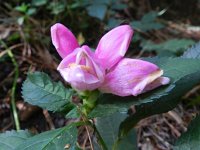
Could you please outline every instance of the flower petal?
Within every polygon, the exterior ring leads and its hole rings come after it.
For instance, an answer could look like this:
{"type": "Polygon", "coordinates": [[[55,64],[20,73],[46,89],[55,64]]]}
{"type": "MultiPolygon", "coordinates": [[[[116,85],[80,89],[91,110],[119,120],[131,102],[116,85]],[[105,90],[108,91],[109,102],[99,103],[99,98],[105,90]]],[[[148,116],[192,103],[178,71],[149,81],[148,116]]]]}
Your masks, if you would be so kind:
{"type": "Polygon", "coordinates": [[[106,75],[104,82],[100,88],[98,89],[102,92],[106,93],[110,93],[121,96],[127,96],[132,95],[136,96],[147,91],[155,88],[161,85],[169,83],[169,78],[163,78],[159,77],[163,74],[163,71],[161,70],[155,65],[149,62],[141,60],[135,59],[124,58],[106,75]]]}
{"type": "Polygon", "coordinates": [[[77,90],[82,91],[88,90],[92,90],[96,89],[103,83],[105,74],[103,69],[96,63],[94,55],[87,46],[83,46],[80,48],[75,49],[72,53],[63,59],[63,60],[58,67],[58,71],[60,72],[62,76],[67,82],[71,84],[71,86],[77,90]]]}
{"type": "Polygon", "coordinates": [[[63,58],[64,58],[69,54],[75,49],[78,47],[79,47],[79,45],[75,37],[71,31],[63,25],[59,23],[56,24],[51,27],[51,34],[52,42],[60,56],[63,58]]]}
{"type": "Polygon", "coordinates": [[[160,86],[161,85],[166,85],[170,83],[170,79],[167,77],[160,77],[158,78],[151,83],[146,86],[143,91],[143,93],[144,93],[151,90],[156,88],[160,86]]]}
{"type": "Polygon", "coordinates": [[[118,62],[125,54],[129,46],[133,33],[133,32],[132,28],[128,25],[123,25],[113,29],[102,37],[101,40],[100,40],[96,50],[95,53],[102,64],[103,68],[108,70],[118,62]]]}

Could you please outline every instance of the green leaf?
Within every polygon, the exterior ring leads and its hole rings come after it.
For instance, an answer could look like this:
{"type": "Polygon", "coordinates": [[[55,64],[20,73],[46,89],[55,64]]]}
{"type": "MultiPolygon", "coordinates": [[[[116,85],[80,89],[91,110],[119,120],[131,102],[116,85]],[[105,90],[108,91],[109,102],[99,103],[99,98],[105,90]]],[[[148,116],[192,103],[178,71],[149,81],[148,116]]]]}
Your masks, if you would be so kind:
{"type": "Polygon", "coordinates": [[[122,120],[123,121],[127,116],[127,114],[116,113],[110,116],[99,118],[99,116],[96,120],[96,127],[104,141],[107,146],[108,150],[110,150],[114,147],[114,143],[117,149],[118,150],[120,150],[124,148],[124,146],[125,146],[127,150],[132,150],[137,149],[137,145],[136,134],[134,130],[126,137],[125,138],[118,141],[118,134],[119,126],[122,120]]]}
{"type": "Polygon", "coordinates": [[[188,48],[190,46],[194,44],[194,41],[190,39],[171,39],[169,40],[168,40],[162,43],[157,44],[150,41],[146,41],[142,43],[143,50],[147,50],[150,51],[154,50],[159,53],[163,51],[169,51],[174,53],[181,52],[188,48]]]}
{"type": "Polygon", "coordinates": [[[142,31],[143,32],[145,32],[151,30],[155,30],[160,29],[164,27],[164,25],[156,21],[157,15],[158,17],[158,12],[152,11],[144,15],[140,21],[134,21],[130,23],[133,27],[134,28],[135,28],[142,31]]]}
{"type": "Polygon", "coordinates": [[[158,12],[154,11],[151,11],[147,13],[142,17],[141,21],[145,23],[146,21],[146,23],[151,22],[153,22],[158,16],[158,12]]]}
{"type": "Polygon", "coordinates": [[[200,42],[194,45],[194,46],[189,49],[183,54],[183,58],[200,58],[200,42]]]}
{"type": "Polygon", "coordinates": [[[122,21],[114,18],[110,18],[108,21],[107,27],[110,29],[115,27],[119,25],[122,21]]]}
{"type": "Polygon", "coordinates": [[[29,138],[17,147],[16,148],[15,150],[64,150],[66,146],[70,148],[67,148],[71,150],[75,149],[76,145],[77,135],[78,134],[77,129],[74,125],[68,125],[68,126],[54,130],[48,131],[34,136],[30,138],[29,138]]]}
{"type": "Polygon", "coordinates": [[[53,2],[51,2],[48,6],[47,8],[50,9],[52,14],[57,15],[63,12],[64,12],[65,8],[66,4],[67,5],[65,1],[61,2],[57,1],[53,2]]]}
{"type": "Polygon", "coordinates": [[[47,4],[48,1],[46,0],[32,0],[32,5],[37,6],[41,6],[47,4]]]}
{"type": "Polygon", "coordinates": [[[149,31],[152,30],[157,30],[162,28],[165,26],[162,24],[157,22],[153,22],[145,23],[141,21],[135,21],[130,23],[132,27],[142,31],[143,32],[149,31]]]}
{"type": "Polygon", "coordinates": [[[163,103],[165,108],[159,108],[159,110],[164,110],[168,108],[172,109],[171,104],[176,103],[173,98],[180,98],[187,91],[183,90],[185,89],[188,90],[194,86],[189,84],[184,85],[184,88],[177,89],[177,84],[182,86],[182,83],[193,81],[191,83],[197,84],[200,81],[198,77],[196,77],[196,72],[200,71],[200,60],[191,59],[175,58],[152,58],[147,60],[150,61],[156,64],[162,69],[164,70],[164,76],[169,77],[171,81],[170,85],[161,87],[144,94],[142,94],[136,97],[131,96],[127,97],[123,97],[115,96],[111,94],[104,94],[99,98],[97,106],[94,109],[89,115],[92,117],[106,116],[115,112],[127,112],[131,105],[137,105],[146,104],[154,102],[163,103]],[[165,99],[169,96],[171,100],[170,103],[165,99]],[[192,80],[192,78],[197,78],[196,80],[192,80]]]}
{"type": "Polygon", "coordinates": [[[173,149],[176,150],[199,150],[200,148],[200,116],[197,116],[192,122],[189,127],[187,132],[183,133],[179,139],[177,140],[173,149]]]}
{"type": "Polygon", "coordinates": [[[79,108],[75,107],[73,109],[69,111],[65,117],[68,118],[79,118],[80,116],[79,111],[77,109],[79,108]]]}
{"type": "Polygon", "coordinates": [[[101,20],[103,20],[105,16],[107,10],[107,6],[103,4],[93,4],[95,5],[91,5],[87,7],[88,14],[93,17],[95,17],[101,20]]]}
{"type": "Polygon", "coordinates": [[[36,72],[28,75],[27,79],[24,82],[22,88],[22,94],[25,101],[33,105],[37,105],[45,109],[52,111],[60,111],[64,109],[71,110],[73,107],[73,103],[72,105],[71,101],[73,93],[74,92],[70,89],[66,88],[62,85],[62,83],[53,82],[46,73],[36,72]]]}
{"type": "Polygon", "coordinates": [[[0,150],[14,150],[15,148],[16,147],[22,143],[28,138],[32,136],[32,134],[31,134],[27,131],[22,130],[18,131],[17,131],[11,130],[13,131],[8,131],[4,133],[1,133],[0,136],[0,150]]]}
{"type": "Polygon", "coordinates": [[[26,14],[30,16],[36,13],[37,9],[36,11],[36,8],[29,8],[26,14]]]}
{"type": "Polygon", "coordinates": [[[126,4],[118,3],[113,3],[115,4],[111,5],[111,9],[118,10],[122,10],[127,8],[127,5],[126,4]]]}
{"type": "Polygon", "coordinates": [[[26,12],[28,9],[28,5],[24,3],[23,2],[20,6],[16,6],[15,9],[16,10],[23,13],[27,13],[26,12]]]}
{"type": "Polygon", "coordinates": [[[133,129],[127,134],[128,135],[123,138],[119,140],[119,144],[117,146],[117,150],[123,150],[126,146],[126,150],[136,150],[138,149],[137,144],[137,135],[135,130],[133,129]]]}

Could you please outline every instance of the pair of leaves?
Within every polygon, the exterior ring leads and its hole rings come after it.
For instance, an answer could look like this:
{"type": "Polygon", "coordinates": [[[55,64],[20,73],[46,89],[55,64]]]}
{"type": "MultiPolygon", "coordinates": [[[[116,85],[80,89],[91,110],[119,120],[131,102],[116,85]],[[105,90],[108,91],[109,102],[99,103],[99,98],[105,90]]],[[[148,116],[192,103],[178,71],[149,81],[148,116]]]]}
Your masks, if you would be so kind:
{"type": "Polygon", "coordinates": [[[34,136],[27,131],[18,131],[20,132],[14,131],[7,131],[6,133],[0,134],[0,150],[47,150],[45,149],[52,150],[59,150],[63,149],[64,150],[66,146],[69,149],[74,149],[78,146],[76,146],[77,134],[77,129],[73,124],[68,126],[54,130],[41,133],[42,134],[34,135],[34,136]]]}

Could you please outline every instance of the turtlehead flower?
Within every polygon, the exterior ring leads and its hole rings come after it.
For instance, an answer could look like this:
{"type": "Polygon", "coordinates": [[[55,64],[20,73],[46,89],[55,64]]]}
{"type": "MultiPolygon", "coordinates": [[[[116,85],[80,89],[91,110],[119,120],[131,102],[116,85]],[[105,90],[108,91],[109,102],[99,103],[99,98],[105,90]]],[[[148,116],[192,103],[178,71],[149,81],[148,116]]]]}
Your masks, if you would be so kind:
{"type": "Polygon", "coordinates": [[[157,66],[149,62],[138,59],[123,58],[126,52],[132,38],[133,32],[132,28],[128,25],[122,25],[113,29],[101,38],[95,52],[92,52],[89,47],[85,45],[81,46],[80,47],[75,37],[70,30],[61,24],[57,23],[51,27],[51,35],[53,44],[61,57],[63,59],[57,68],[62,76],[72,87],[78,91],[91,91],[97,89],[104,93],[111,93],[120,96],[127,96],[132,95],[136,96],[140,94],[156,88],[162,85],[168,84],[170,81],[170,79],[166,77],[162,77],[163,71],[157,66]]]}

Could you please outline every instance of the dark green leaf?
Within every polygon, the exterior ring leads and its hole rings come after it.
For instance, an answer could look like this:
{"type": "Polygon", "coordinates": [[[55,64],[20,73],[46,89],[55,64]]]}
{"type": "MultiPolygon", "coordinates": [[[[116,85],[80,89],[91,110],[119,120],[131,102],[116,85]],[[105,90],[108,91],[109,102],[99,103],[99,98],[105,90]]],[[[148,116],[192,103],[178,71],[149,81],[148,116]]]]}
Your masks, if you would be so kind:
{"type": "Polygon", "coordinates": [[[128,7],[127,6],[126,4],[116,3],[112,5],[111,4],[111,9],[122,10],[128,7]]]}
{"type": "Polygon", "coordinates": [[[131,24],[133,27],[134,28],[135,28],[142,31],[143,32],[145,32],[151,30],[155,30],[160,29],[164,27],[164,25],[156,21],[157,15],[158,17],[158,12],[152,11],[144,15],[140,21],[135,21],[131,22],[131,24]]]}
{"type": "Polygon", "coordinates": [[[66,4],[67,5],[65,1],[61,2],[57,1],[59,2],[56,1],[55,2],[51,2],[50,5],[49,4],[47,8],[50,9],[52,14],[57,15],[63,12],[64,12],[65,8],[66,4]]]}
{"type": "Polygon", "coordinates": [[[99,118],[96,119],[96,127],[104,141],[107,146],[108,150],[111,150],[115,143],[117,150],[120,150],[126,147],[126,150],[132,150],[136,149],[137,144],[136,143],[136,135],[134,130],[126,137],[125,138],[118,141],[118,134],[119,126],[122,120],[123,121],[127,116],[127,114],[116,113],[110,116],[99,118]]]}
{"type": "Polygon", "coordinates": [[[117,146],[117,150],[124,150],[122,149],[126,148],[126,150],[135,150],[139,149],[137,147],[137,135],[135,130],[133,129],[127,134],[128,135],[123,138],[119,140],[119,144],[117,146]]]}
{"type": "MultiPolygon", "coordinates": [[[[200,60],[191,59],[175,58],[153,58],[148,60],[156,64],[162,69],[164,70],[164,76],[168,77],[172,80],[171,81],[170,85],[166,86],[163,86],[152,91],[141,95],[136,97],[131,96],[127,97],[122,97],[116,96],[109,94],[105,94],[100,97],[98,101],[98,105],[95,108],[90,114],[90,117],[105,116],[106,116],[115,112],[122,112],[126,111],[133,105],[139,105],[154,102],[162,102],[166,108],[170,106],[168,105],[172,105],[167,101],[165,104],[166,98],[166,96],[169,96],[171,100],[172,99],[177,98],[178,93],[178,97],[184,95],[182,94],[186,94],[184,89],[189,90],[191,87],[192,88],[190,84],[186,84],[183,89],[181,87],[181,90],[177,89],[177,83],[182,85],[183,80],[186,76],[187,82],[191,82],[190,81],[193,77],[196,78],[196,72],[200,71],[200,60]],[[189,85],[189,89],[187,88],[189,85]],[[161,101],[163,100],[164,102],[161,101]]],[[[197,80],[193,81],[197,84],[200,80],[199,81],[197,77],[197,80]]],[[[163,107],[159,109],[163,110],[163,107]]],[[[173,102],[175,100],[172,100],[172,104],[173,102]]],[[[171,106],[170,109],[172,108],[171,106]]]]}
{"type": "Polygon", "coordinates": [[[199,150],[200,148],[200,116],[197,116],[192,122],[189,127],[187,132],[182,134],[181,137],[176,141],[175,145],[174,150],[199,150]]]}
{"type": "Polygon", "coordinates": [[[78,114],[79,111],[77,109],[79,108],[75,107],[73,109],[69,111],[65,117],[68,118],[79,118],[80,116],[79,112],[78,114]]]}
{"type": "Polygon", "coordinates": [[[157,18],[158,14],[159,13],[155,11],[151,11],[147,13],[142,17],[141,21],[145,23],[146,22],[147,23],[152,22],[157,18]]]}
{"type": "Polygon", "coordinates": [[[70,110],[73,106],[72,102],[71,104],[71,100],[73,93],[74,92],[70,89],[65,88],[61,83],[57,83],[52,81],[47,74],[39,72],[37,72],[29,74],[27,78],[23,84],[22,90],[22,94],[25,101],[33,105],[37,105],[45,109],[47,109],[51,111],[60,111],[66,108],[66,109],[70,110]]]}
{"type": "Polygon", "coordinates": [[[143,49],[146,50],[150,50],[150,51],[154,50],[158,52],[159,53],[163,51],[170,51],[174,53],[181,52],[188,48],[190,46],[194,44],[194,41],[190,39],[171,39],[162,43],[157,44],[150,41],[143,42],[142,45],[143,49]]]}
{"type": "Polygon", "coordinates": [[[107,6],[103,4],[93,4],[95,5],[91,5],[87,7],[88,14],[93,17],[95,17],[101,20],[103,20],[107,10],[107,6]]]}
{"type": "Polygon", "coordinates": [[[108,21],[108,25],[107,25],[109,29],[113,28],[119,25],[122,21],[114,18],[110,18],[108,21]]]}
{"type": "Polygon", "coordinates": [[[183,58],[200,58],[200,42],[198,43],[189,49],[183,54],[183,58]]]}
{"type": "Polygon", "coordinates": [[[47,4],[48,1],[46,0],[32,0],[32,5],[37,6],[41,6],[47,4]]]}
{"type": "Polygon", "coordinates": [[[156,22],[142,23],[144,22],[138,21],[133,21],[135,22],[131,22],[131,24],[133,27],[134,28],[139,30],[143,32],[144,32],[152,30],[157,30],[162,28],[165,26],[163,24],[156,22]]]}
{"type": "Polygon", "coordinates": [[[4,133],[1,133],[0,136],[0,150],[13,150],[19,145],[22,143],[28,138],[32,136],[32,134],[31,134],[27,131],[19,130],[21,131],[17,131],[11,130],[13,131],[8,131],[4,133]]]}
{"type": "Polygon", "coordinates": [[[77,135],[77,129],[75,126],[71,125],[65,127],[50,131],[44,132],[40,134],[34,136],[28,139],[18,146],[15,150],[64,150],[66,146],[70,148],[67,148],[71,150],[75,149],[76,145],[77,135]]]}

